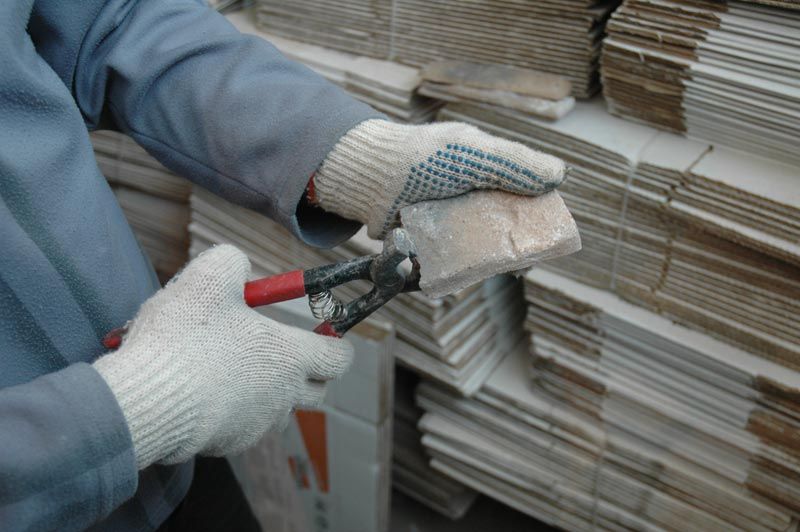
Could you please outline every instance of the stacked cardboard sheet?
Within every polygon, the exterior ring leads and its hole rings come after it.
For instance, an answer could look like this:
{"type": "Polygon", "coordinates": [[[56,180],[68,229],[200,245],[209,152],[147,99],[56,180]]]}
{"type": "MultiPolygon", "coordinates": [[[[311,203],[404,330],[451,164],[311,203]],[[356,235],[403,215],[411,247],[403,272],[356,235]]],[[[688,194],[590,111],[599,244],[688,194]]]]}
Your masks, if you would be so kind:
{"type": "Polygon", "coordinates": [[[612,295],[536,269],[527,275],[527,293],[532,305],[527,326],[533,331],[533,358],[524,348],[507,357],[473,398],[461,398],[433,383],[422,383],[417,390],[417,402],[426,412],[420,423],[432,467],[473,488],[548,523],[569,530],[795,530],[798,514],[798,427],[800,375],[726,345],[629,304],[612,295]]]}
{"type": "Polygon", "coordinates": [[[634,188],[656,193],[665,211],[698,227],[772,256],[800,265],[800,166],[790,165],[704,142],[690,140],[667,133],[659,133],[640,154],[632,182],[634,188]]]}
{"type": "Polygon", "coordinates": [[[171,278],[187,261],[189,211],[188,200],[191,189],[189,181],[169,171],[127,136],[108,130],[91,134],[98,166],[111,185],[120,204],[139,242],[149,257],[156,271],[163,280],[171,278]]]}
{"type": "Polygon", "coordinates": [[[579,225],[584,248],[580,253],[542,265],[614,292],[629,300],[793,368],[800,368],[800,273],[794,222],[798,213],[797,188],[791,187],[795,169],[754,158],[744,158],[699,144],[610,116],[598,101],[577,104],[575,111],[555,124],[505,109],[479,105],[448,104],[439,118],[468,121],[489,131],[563,158],[572,168],[570,178],[558,189],[579,225]],[[791,223],[765,223],[772,212],[772,218],[791,223]]]}
{"type": "Polygon", "coordinates": [[[744,0],[751,3],[784,8],[791,9],[800,9],[800,0],[744,0]]]}
{"type": "Polygon", "coordinates": [[[284,55],[311,68],[329,80],[341,86],[354,96],[398,121],[412,123],[420,123],[432,120],[441,105],[440,101],[419,95],[415,92],[421,81],[418,69],[394,62],[356,55],[286,38],[281,34],[264,33],[255,28],[250,11],[242,11],[228,15],[228,19],[242,32],[257,35],[267,40],[277,47],[284,55]]]}
{"type": "Polygon", "coordinates": [[[384,59],[390,57],[392,36],[394,0],[347,0],[339,2],[327,2],[323,0],[299,0],[289,3],[276,0],[257,0],[255,8],[257,25],[270,33],[296,40],[311,43],[354,54],[384,59]]]}
{"type": "Polygon", "coordinates": [[[655,509],[655,503],[673,498],[690,503],[694,508],[666,516],[689,519],[683,529],[710,529],[783,530],[800,515],[800,444],[800,373],[759,358],[624,302],[619,297],[541,269],[526,274],[526,297],[530,304],[526,327],[530,331],[536,392],[563,406],[575,416],[586,415],[601,426],[602,453],[594,458],[610,474],[618,471],[648,486],[650,497],[645,507],[655,509]],[[727,522],[724,526],[713,524],[719,519],[727,522]]]}
{"type": "Polygon", "coordinates": [[[460,519],[471,506],[477,496],[477,492],[432,469],[429,464],[421,442],[422,435],[417,426],[423,412],[414,404],[414,391],[419,379],[414,373],[399,366],[396,370],[393,434],[393,455],[392,476],[393,486],[410,497],[452,519],[460,519]]]}
{"type": "MultiPolygon", "coordinates": [[[[419,293],[401,295],[393,300],[380,312],[397,326],[398,341],[394,353],[404,364],[445,383],[466,394],[474,392],[511,347],[523,339],[523,333],[520,325],[524,316],[524,305],[517,280],[501,276],[441,299],[430,299],[419,293]]],[[[215,243],[226,242],[234,244],[247,253],[260,274],[271,274],[346,260],[380,251],[380,244],[367,238],[364,231],[344,244],[331,250],[315,249],[300,243],[278,224],[252,211],[232,205],[197,187],[192,196],[192,221],[190,227],[193,249],[215,243]]],[[[346,300],[365,293],[370,289],[370,284],[364,282],[343,286],[336,294],[346,300]]]]}
{"type": "Polygon", "coordinates": [[[574,96],[587,97],[599,89],[597,69],[604,22],[618,2],[587,0],[573,2],[550,0],[543,2],[521,2],[510,0],[487,2],[441,0],[431,1],[409,0],[351,0],[335,3],[319,0],[305,0],[289,4],[275,0],[258,0],[257,5],[257,23],[266,31],[285,37],[363,55],[420,66],[435,60],[448,59],[513,65],[563,75],[572,81],[574,96]]]}
{"type": "Polygon", "coordinates": [[[597,72],[600,47],[605,19],[616,5],[615,1],[597,1],[589,0],[574,2],[555,1],[525,2],[502,0],[489,3],[445,0],[430,1],[414,0],[395,0],[395,8],[393,51],[400,61],[419,66],[437,59],[454,59],[487,63],[508,64],[558,74],[572,81],[574,96],[588,97],[599,89],[597,72]]]}
{"type": "Polygon", "coordinates": [[[624,506],[646,505],[646,499],[618,481],[608,467],[601,469],[598,465],[602,447],[602,433],[596,420],[570,413],[567,409],[531,390],[524,348],[506,358],[474,398],[463,398],[427,381],[417,388],[417,402],[426,412],[419,424],[424,434],[422,442],[431,457],[431,466],[442,473],[547,524],[572,531],[591,530],[658,530],[657,526],[648,526],[647,520],[624,506]]]}
{"type": "Polygon", "coordinates": [[[784,9],[735,1],[697,2],[690,0],[627,0],[614,14],[608,24],[602,60],[603,85],[609,108],[614,114],[635,119],[696,138],[704,139],[788,162],[800,163],[796,140],[800,130],[800,11],[784,9]]]}

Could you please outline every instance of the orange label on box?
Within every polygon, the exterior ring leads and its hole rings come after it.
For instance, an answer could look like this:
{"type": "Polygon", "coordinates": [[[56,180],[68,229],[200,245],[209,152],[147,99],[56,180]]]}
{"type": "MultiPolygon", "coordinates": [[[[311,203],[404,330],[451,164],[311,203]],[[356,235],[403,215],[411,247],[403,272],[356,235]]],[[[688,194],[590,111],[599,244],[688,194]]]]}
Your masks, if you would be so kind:
{"type": "Polygon", "coordinates": [[[314,474],[316,478],[316,483],[322,493],[329,493],[329,478],[327,444],[326,417],[325,412],[314,410],[297,410],[295,414],[307,454],[311,463],[314,474]]]}

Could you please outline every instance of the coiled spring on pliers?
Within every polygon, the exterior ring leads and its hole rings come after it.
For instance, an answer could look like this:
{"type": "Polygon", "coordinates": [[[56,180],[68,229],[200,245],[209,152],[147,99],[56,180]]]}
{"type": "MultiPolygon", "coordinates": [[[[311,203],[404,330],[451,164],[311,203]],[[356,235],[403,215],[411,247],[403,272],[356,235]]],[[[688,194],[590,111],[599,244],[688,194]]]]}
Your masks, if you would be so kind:
{"type": "Polygon", "coordinates": [[[309,306],[314,317],[318,319],[334,322],[344,320],[347,316],[347,307],[329,291],[326,290],[318,293],[309,294],[309,306]]]}

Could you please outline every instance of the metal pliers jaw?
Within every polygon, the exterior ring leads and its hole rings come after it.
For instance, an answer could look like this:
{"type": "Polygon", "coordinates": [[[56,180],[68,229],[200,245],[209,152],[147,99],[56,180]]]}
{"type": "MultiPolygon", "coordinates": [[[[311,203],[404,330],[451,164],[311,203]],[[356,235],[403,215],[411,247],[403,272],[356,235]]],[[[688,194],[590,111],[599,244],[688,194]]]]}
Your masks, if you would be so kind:
{"type": "Polygon", "coordinates": [[[416,249],[405,229],[398,228],[391,231],[384,241],[382,253],[352,259],[348,261],[304,270],[298,270],[249,282],[245,287],[245,300],[249,306],[255,307],[308,295],[312,312],[317,318],[325,320],[313,330],[321,334],[340,337],[348,330],[381,307],[398,294],[404,292],[419,291],[419,265],[416,260],[416,249]],[[374,285],[369,292],[347,303],[342,303],[331,293],[331,289],[356,280],[368,280],[374,285]],[[406,273],[400,264],[408,258],[412,263],[411,271],[406,273]]]}

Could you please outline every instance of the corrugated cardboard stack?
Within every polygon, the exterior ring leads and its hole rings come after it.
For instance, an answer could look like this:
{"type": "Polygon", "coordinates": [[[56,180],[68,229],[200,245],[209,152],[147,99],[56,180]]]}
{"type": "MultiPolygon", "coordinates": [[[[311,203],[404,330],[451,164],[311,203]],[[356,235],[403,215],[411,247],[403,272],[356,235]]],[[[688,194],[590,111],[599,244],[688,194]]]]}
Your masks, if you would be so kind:
{"type": "Polygon", "coordinates": [[[639,474],[657,475],[660,482],[683,493],[693,505],[745,529],[783,529],[787,516],[800,516],[800,447],[797,439],[800,427],[800,374],[683,327],[627,303],[610,294],[539,269],[526,276],[526,297],[531,304],[525,327],[532,332],[531,347],[536,385],[550,397],[601,420],[608,435],[625,435],[639,445],[638,457],[629,451],[616,459],[637,462],[639,474]]]}
{"type": "Polygon", "coordinates": [[[613,113],[702,139],[706,139],[776,159],[798,163],[800,158],[796,140],[800,133],[800,6],[795,3],[792,10],[735,1],[698,2],[691,0],[626,0],[607,24],[608,36],[604,41],[602,68],[604,92],[613,113]]]}
{"type": "Polygon", "coordinates": [[[669,214],[715,234],[794,264],[800,263],[800,166],[785,164],[717,145],[712,147],[706,142],[689,140],[672,134],[662,133],[657,135],[641,154],[632,181],[633,188],[658,193],[659,201],[669,214]]]}
{"type": "Polygon", "coordinates": [[[547,263],[542,266],[618,293],[621,297],[795,369],[800,367],[800,273],[797,241],[798,187],[792,187],[799,169],[752,157],[742,158],[728,150],[716,149],[610,116],[599,101],[578,104],[572,114],[554,123],[499,108],[479,105],[447,104],[439,118],[469,121],[488,131],[562,157],[572,168],[569,178],[559,190],[580,227],[585,249],[574,255],[547,263]]]}
{"type": "MultiPolygon", "coordinates": [[[[269,41],[289,58],[304,64],[334,83],[341,86],[354,96],[394,119],[401,122],[416,123],[431,121],[441,105],[440,101],[418,95],[415,91],[421,82],[418,69],[394,62],[356,55],[299,41],[300,35],[289,35],[293,38],[285,38],[284,34],[265,33],[256,28],[253,22],[252,15],[248,10],[228,14],[228,19],[242,32],[256,35],[269,41]]],[[[286,7],[280,9],[292,9],[286,7]]]]}
{"type": "Polygon", "coordinates": [[[526,296],[531,304],[526,326],[532,333],[531,352],[521,350],[508,357],[473,398],[463,399],[429,382],[418,387],[418,404],[427,411],[420,424],[434,468],[470,486],[549,523],[571,530],[793,530],[800,515],[800,445],[800,374],[673,323],[605,292],[540,269],[526,274],[526,296]]]}
{"type": "MultiPolygon", "coordinates": [[[[521,325],[525,311],[518,282],[508,277],[498,277],[442,299],[430,299],[418,293],[405,294],[394,299],[380,312],[397,326],[396,356],[405,364],[424,374],[444,382],[465,394],[474,392],[511,347],[523,340],[521,325]]],[[[232,205],[197,187],[192,196],[192,222],[190,226],[192,249],[212,243],[225,242],[233,243],[248,253],[259,272],[268,274],[336,262],[380,251],[380,244],[367,238],[363,232],[346,243],[331,250],[321,250],[302,244],[276,223],[252,211],[232,205]]],[[[334,292],[346,299],[368,292],[370,285],[363,281],[334,292]]]]}
{"type": "Polygon", "coordinates": [[[130,138],[122,134],[109,131],[100,131],[91,135],[99,168],[111,185],[120,204],[140,244],[147,254],[162,280],[171,278],[186,262],[189,242],[188,234],[189,212],[188,202],[191,186],[189,181],[170,172],[130,138]]]}
{"type": "Polygon", "coordinates": [[[434,469],[551,524],[573,530],[794,530],[800,516],[800,333],[800,167],[665,132],[611,116],[599,101],[578,103],[571,114],[553,123],[507,108],[465,102],[446,104],[438,119],[459,120],[563,158],[572,169],[560,192],[580,227],[584,249],[575,255],[549,262],[525,276],[531,346],[507,357],[472,398],[462,398],[434,383],[423,383],[417,390],[417,402],[426,412],[420,423],[434,469]]]}
{"type": "Polygon", "coordinates": [[[500,0],[489,3],[452,0],[396,0],[395,9],[393,50],[399,61],[415,65],[423,65],[433,60],[455,59],[485,63],[508,64],[558,74],[572,81],[574,96],[584,98],[590,96],[599,89],[597,70],[605,20],[617,3],[613,1],[570,1],[552,0],[533,2],[520,2],[513,0],[500,0]]]}
{"type": "Polygon", "coordinates": [[[800,0],[744,0],[750,3],[759,4],[769,6],[780,7],[794,9],[800,9],[800,0]]]}
{"type": "Polygon", "coordinates": [[[417,426],[423,412],[414,402],[414,391],[419,380],[418,376],[409,370],[399,367],[396,371],[393,431],[393,452],[392,479],[394,487],[421,503],[452,519],[460,519],[471,506],[478,493],[431,468],[421,442],[422,435],[417,426]]]}
{"type": "Polygon", "coordinates": [[[257,24],[267,32],[291,39],[315,44],[355,54],[384,59],[390,58],[392,36],[394,0],[348,0],[336,2],[327,2],[323,0],[299,0],[288,3],[277,0],[257,0],[255,8],[257,24]]]}
{"type": "Polygon", "coordinates": [[[289,4],[275,0],[258,0],[256,9],[258,25],[270,33],[353,53],[420,66],[438,59],[453,59],[485,63],[509,64],[563,75],[572,81],[575,96],[588,97],[599,89],[597,67],[605,19],[618,2],[587,0],[572,2],[550,0],[543,2],[520,2],[512,0],[500,0],[489,3],[445,0],[428,1],[408,0],[351,0],[335,3],[319,0],[303,0],[289,4]]]}

